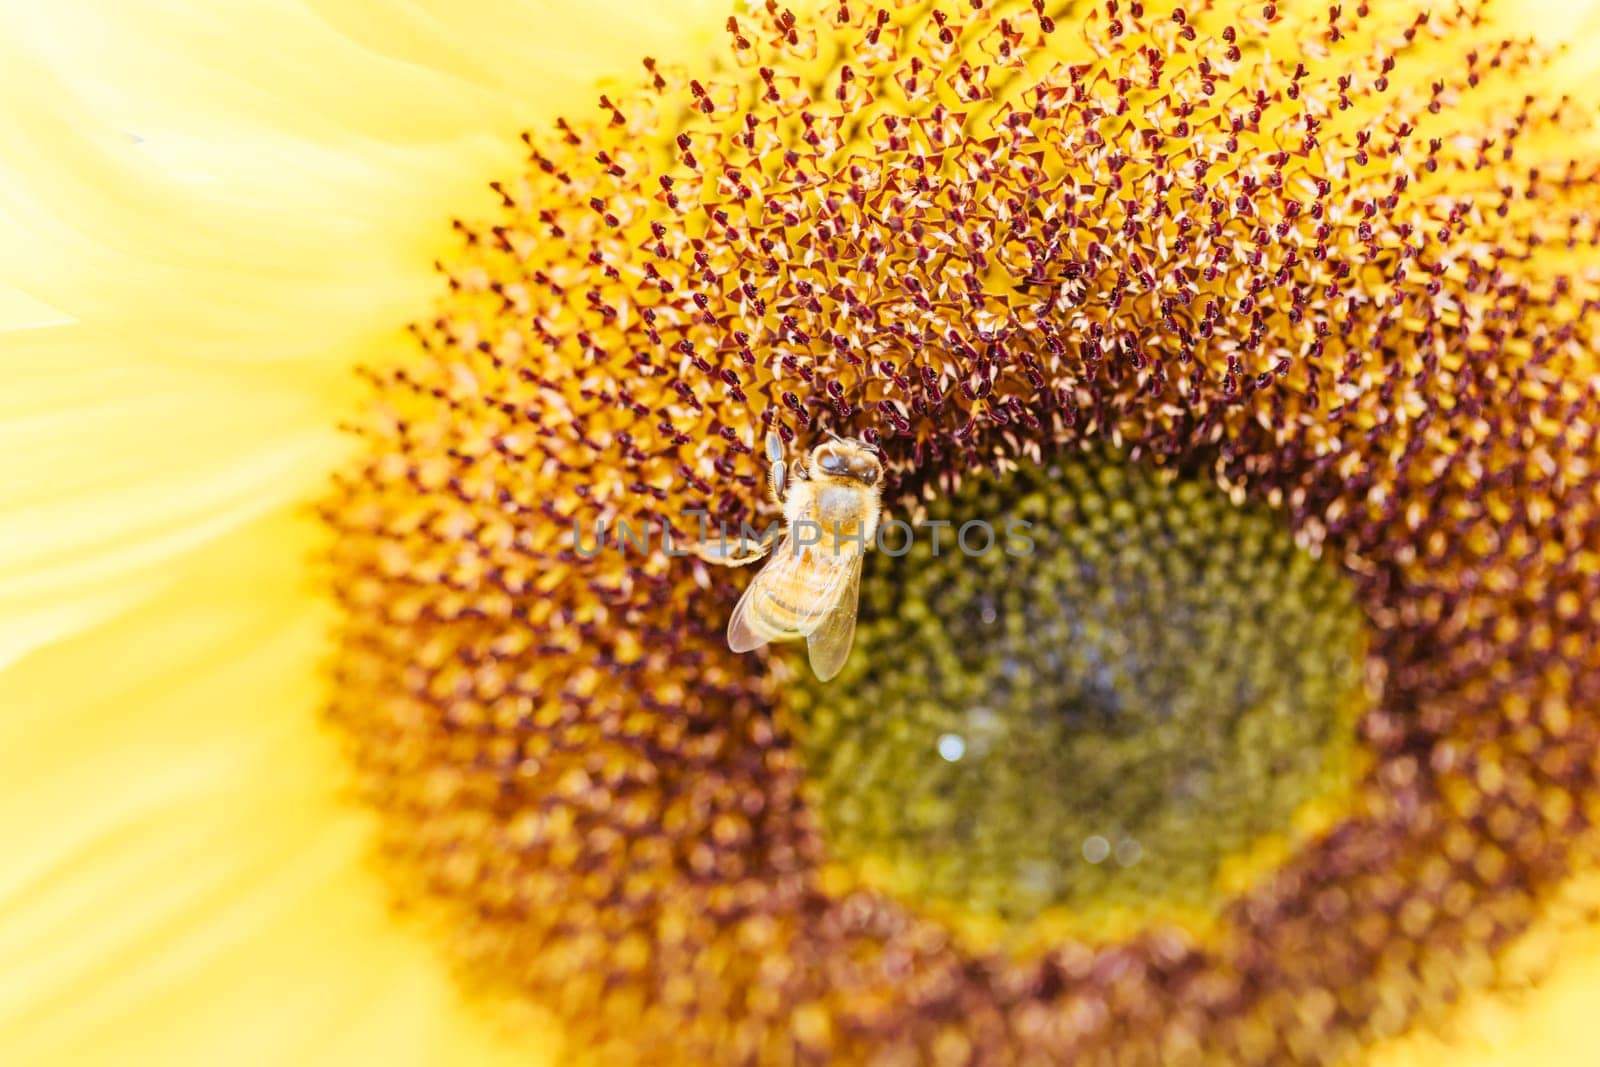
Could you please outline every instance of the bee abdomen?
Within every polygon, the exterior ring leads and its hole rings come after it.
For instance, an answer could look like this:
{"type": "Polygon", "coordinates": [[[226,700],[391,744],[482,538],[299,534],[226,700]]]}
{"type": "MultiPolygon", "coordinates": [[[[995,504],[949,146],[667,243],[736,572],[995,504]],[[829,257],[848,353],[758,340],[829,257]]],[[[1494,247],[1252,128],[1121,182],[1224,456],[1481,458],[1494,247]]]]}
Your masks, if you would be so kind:
{"type": "Polygon", "coordinates": [[[800,569],[787,580],[764,591],[753,606],[752,618],[770,640],[808,635],[832,606],[829,602],[836,591],[830,587],[836,585],[827,566],[811,566],[800,569]]]}

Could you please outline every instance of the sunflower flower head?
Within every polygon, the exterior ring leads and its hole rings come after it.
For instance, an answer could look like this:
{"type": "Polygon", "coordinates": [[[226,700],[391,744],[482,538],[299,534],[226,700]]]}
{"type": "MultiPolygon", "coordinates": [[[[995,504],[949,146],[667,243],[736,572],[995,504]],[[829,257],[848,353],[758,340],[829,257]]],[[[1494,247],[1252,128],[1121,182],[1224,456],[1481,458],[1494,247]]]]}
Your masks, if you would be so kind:
{"type": "Polygon", "coordinates": [[[1504,978],[1503,954],[1593,859],[1600,764],[1600,513],[1596,467],[1600,198],[1591,116],[1580,103],[1526,93],[1553,57],[1493,26],[1473,3],[1433,14],[1371,5],[1107,3],[1069,12],[1035,3],[844,3],[792,11],[772,2],[729,19],[725,59],[701,75],[647,61],[641,86],[606,93],[595,116],[528,135],[528,162],[442,268],[449,289],[403,359],[370,371],[371,401],[355,425],[365,449],[322,509],[336,533],[330,569],[343,612],[332,710],[383,830],[396,885],[443,916],[464,972],[557,1013],[576,1050],[600,1062],[1323,1062],[1343,1059],[1504,978]],[[761,440],[772,429],[797,449],[825,430],[862,435],[882,448],[892,513],[951,523],[1028,519],[1040,533],[1031,555],[869,557],[856,655],[833,684],[805,681],[779,657],[733,656],[721,633],[742,580],[670,552],[581,552],[573,527],[692,532],[696,510],[735,523],[763,518],[761,440]]]}

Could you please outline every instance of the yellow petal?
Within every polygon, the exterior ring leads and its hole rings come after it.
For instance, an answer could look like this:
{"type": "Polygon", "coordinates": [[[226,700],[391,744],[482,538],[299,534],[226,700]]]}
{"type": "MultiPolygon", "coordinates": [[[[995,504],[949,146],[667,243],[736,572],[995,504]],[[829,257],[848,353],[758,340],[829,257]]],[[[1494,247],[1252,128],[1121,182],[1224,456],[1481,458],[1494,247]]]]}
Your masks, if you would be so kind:
{"type": "Polygon", "coordinates": [[[0,332],[34,329],[70,324],[70,317],[45,303],[9,285],[0,285],[0,332]]]}
{"type": "Polygon", "coordinates": [[[0,834],[7,860],[0,875],[0,1032],[8,1063],[217,1063],[507,1063],[511,1046],[462,1008],[437,957],[386,915],[380,892],[362,860],[367,819],[333,794],[340,777],[335,746],[313,726],[320,697],[315,666],[328,618],[305,588],[306,522],[276,517],[249,526],[193,558],[170,589],[118,621],[47,649],[0,675],[0,781],[0,834]]]}
{"type": "Polygon", "coordinates": [[[72,3],[0,7],[0,86],[11,105],[0,118],[0,323],[39,328],[0,335],[0,480],[7,510],[0,546],[0,663],[124,608],[159,583],[159,564],[291,498],[302,497],[337,456],[332,428],[349,394],[350,366],[400,349],[402,325],[426,311],[437,283],[430,266],[448,238],[450,214],[489,205],[486,183],[519,156],[518,129],[591,104],[601,74],[636,78],[643,48],[677,61],[696,53],[714,30],[721,4],[697,0],[666,13],[653,4],[342,3],[242,2],[208,15],[150,0],[116,4],[72,3]]]}

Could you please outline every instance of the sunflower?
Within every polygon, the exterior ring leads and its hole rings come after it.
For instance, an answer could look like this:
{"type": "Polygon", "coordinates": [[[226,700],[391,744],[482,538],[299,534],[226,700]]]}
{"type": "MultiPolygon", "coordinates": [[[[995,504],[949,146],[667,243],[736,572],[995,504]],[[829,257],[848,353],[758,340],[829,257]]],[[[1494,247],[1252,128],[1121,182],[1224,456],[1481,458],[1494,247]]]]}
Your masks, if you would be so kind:
{"type": "Polygon", "coordinates": [[[0,294],[10,433],[0,683],[7,835],[0,1040],[9,1062],[1437,1062],[1587,1062],[1600,964],[1595,819],[1600,813],[1600,520],[1595,359],[1600,303],[1600,146],[1578,11],[1368,4],[827,3],[595,8],[262,3],[182,15],[158,4],[1,15],[0,65],[25,103],[0,118],[0,294]],[[764,436],[799,451],[827,432],[861,435],[883,456],[888,514],[917,524],[910,545],[868,555],[854,652],[840,676],[821,684],[782,649],[736,657],[721,634],[746,577],[665,550],[581,552],[578,529],[690,530],[691,514],[763,522],[764,436]],[[969,528],[1028,529],[1028,552],[965,551],[969,528]]]}

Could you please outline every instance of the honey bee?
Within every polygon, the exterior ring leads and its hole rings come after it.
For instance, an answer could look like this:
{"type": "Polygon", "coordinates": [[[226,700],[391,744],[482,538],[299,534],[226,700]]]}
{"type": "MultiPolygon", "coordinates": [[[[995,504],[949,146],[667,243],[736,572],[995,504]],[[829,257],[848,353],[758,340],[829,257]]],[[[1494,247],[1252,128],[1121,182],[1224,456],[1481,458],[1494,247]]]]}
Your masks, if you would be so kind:
{"type": "Polygon", "coordinates": [[[807,460],[786,466],[782,438],[770,432],[766,439],[769,496],[784,512],[784,532],[774,548],[771,538],[752,544],[702,541],[701,557],[728,566],[742,566],[769,557],[733,610],[726,635],[731,650],[744,653],[772,641],[806,639],[811,669],[823,682],[837,675],[848,657],[855,629],[862,558],[878,527],[883,469],[875,447],[863,440],[834,436],[813,448],[807,460]]]}

